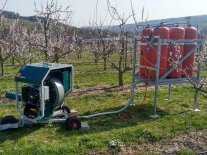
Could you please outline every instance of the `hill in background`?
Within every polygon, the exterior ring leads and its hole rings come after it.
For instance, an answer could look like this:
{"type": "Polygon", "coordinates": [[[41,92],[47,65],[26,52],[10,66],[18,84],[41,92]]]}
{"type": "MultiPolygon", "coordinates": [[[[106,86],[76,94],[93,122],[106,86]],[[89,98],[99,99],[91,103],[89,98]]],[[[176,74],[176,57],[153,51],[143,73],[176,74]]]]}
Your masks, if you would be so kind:
{"type": "MultiPolygon", "coordinates": [[[[38,21],[36,16],[21,16],[17,13],[9,11],[3,11],[3,16],[9,20],[9,24],[14,20],[18,19],[27,26],[27,28],[31,30],[38,26],[38,21]]],[[[71,36],[75,36],[80,37],[86,39],[90,39],[98,37],[97,34],[97,32],[89,27],[90,28],[84,29],[86,28],[80,28],[69,25],[67,25],[70,29],[69,28],[70,34],[71,36]]],[[[105,39],[108,36],[109,32],[107,31],[102,31],[103,34],[102,34],[105,39]]],[[[110,32],[110,36],[115,36],[118,34],[115,32],[110,32]]],[[[44,18],[44,17],[37,17],[42,21],[46,20],[44,18]]]]}
{"type": "MultiPolygon", "coordinates": [[[[193,26],[197,27],[202,31],[207,33],[207,15],[200,15],[198,16],[191,16],[191,17],[190,21],[193,26]]],[[[146,21],[148,22],[138,23],[141,25],[146,25],[148,24],[153,25],[157,25],[162,22],[165,22],[170,24],[175,23],[185,23],[186,21],[185,17],[181,17],[177,18],[172,18],[156,20],[146,21]]],[[[126,24],[125,29],[125,30],[130,32],[134,32],[135,26],[135,24],[126,24]]],[[[111,32],[112,31],[116,32],[119,31],[119,26],[112,26],[111,28],[111,32]]]]}
{"type": "MultiPolygon", "coordinates": [[[[197,27],[202,31],[206,33],[207,33],[207,15],[200,15],[196,16],[191,16],[191,17],[190,21],[193,26],[197,27]]],[[[21,16],[17,13],[16,13],[9,11],[3,11],[3,14],[6,18],[11,19],[20,19],[30,23],[31,25],[31,21],[34,24],[33,22],[37,22],[37,20],[36,16],[21,16]]],[[[181,23],[186,22],[186,17],[181,17],[177,18],[172,18],[156,20],[146,21],[148,22],[138,23],[141,25],[146,25],[148,24],[153,25],[157,25],[162,22],[165,22],[170,24],[173,23],[181,23]]],[[[131,32],[135,32],[135,24],[126,24],[125,29],[126,31],[131,32]]],[[[77,31],[81,33],[85,33],[87,34],[90,32],[87,32],[89,28],[90,27],[80,28],[72,27],[77,31]]],[[[117,32],[119,31],[119,27],[118,25],[116,26],[112,26],[110,30],[113,32],[117,32]]],[[[43,21],[45,19],[42,17],[38,17],[39,19],[42,18],[43,21]]]]}
{"type": "MultiPolygon", "coordinates": [[[[32,22],[37,22],[37,20],[36,16],[20,16],[19,13],[17,13],[9,11],[3,11],[3,14],[5,18],[12,19],[19,19],[26,20],[32,22]]],[[[42,19],[40,18],[45,19],[42,17],[38,17],[38,18],[42,19]]]]}

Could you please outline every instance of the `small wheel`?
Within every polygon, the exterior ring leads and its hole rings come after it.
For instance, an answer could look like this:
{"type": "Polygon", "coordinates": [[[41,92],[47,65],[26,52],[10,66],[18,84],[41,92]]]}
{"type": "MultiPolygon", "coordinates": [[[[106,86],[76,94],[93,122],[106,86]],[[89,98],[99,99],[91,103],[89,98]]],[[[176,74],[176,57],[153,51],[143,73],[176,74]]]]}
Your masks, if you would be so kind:
{"type": "MultiPolygon", "coordinates": [[[[10,124],[14,124],[18,122],[18,118],[17,120],[14,116],[8,115],[9,116],[5,116],[1,121],[0,124],[3,125],[10,124]]],[[[4,131],[13,131],[16,129],[14,128],[9,128],[4,131]]]]}
{"type": "Polygon", "coordinates": [[[69,113],[67,114],[71,113],[70,108],[68,106],[64,105],[60,108],[64,111],[63,112],[69,113]]]}
{"type": "Polygon", "coordinates": [[[66,126],[66,130],[79,130],[81,127],[81,123],[79,118],[75,117],[68,117],[66,120],[65,124],[66,126]]]}
{"type": "Polygon", "coordinates": [[[8,124],[14,124],[18,122],[18,118],[17,120],[14,116],[8,115],[9,116],[5,116],[1,121],[2,126],[3,125],[8,124]]]}

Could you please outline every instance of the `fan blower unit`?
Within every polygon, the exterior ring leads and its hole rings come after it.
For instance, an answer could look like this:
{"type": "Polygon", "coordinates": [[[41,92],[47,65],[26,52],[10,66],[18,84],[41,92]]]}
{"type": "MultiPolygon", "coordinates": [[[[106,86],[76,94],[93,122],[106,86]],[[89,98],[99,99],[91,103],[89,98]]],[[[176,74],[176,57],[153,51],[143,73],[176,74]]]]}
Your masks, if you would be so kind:
{"type": "Polygon", "coordinates": [[[66,64],[44,63],[35,63],[31,64],[28,64],[22,67],[19,71],[15,78],[16,93],[7,93],[6,97],[10,98],[14,98],[16,101],[16,105],[17,111],[21,114],[22,118],[18,119],[12,116],[7,116],[3,118],[0,124],[0,130],[5,130],[9,129],[22,127],[26,124],[38,123],[59,122],[65,122],[66,128],[70,130],[77,129],[81,129],[81,123],[78,117],[75,113],[71,113],[70,109],[64,104],[64,100],[65,96],[71,92],[73,88],[73,66],[66,64]]]}

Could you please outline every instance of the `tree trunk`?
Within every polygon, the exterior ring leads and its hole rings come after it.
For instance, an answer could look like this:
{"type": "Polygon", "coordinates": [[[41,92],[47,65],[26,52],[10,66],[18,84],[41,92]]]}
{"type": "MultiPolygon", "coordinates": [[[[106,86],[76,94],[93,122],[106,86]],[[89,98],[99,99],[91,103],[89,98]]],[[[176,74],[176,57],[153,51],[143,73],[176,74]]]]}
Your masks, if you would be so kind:
{"type": "Polygon", "coordinates": [[[98,61],[98,57],[97,59],[98,54],[96,52],[94,55],[95,58],[94,61],[97,65],[98,61]]]}
{"type": "Polygon", "coordinates": [[[55,53],[54,58],[56,63],[59,63],[58,55],[59,54],[55,53]]]}
{"type": "Polygon", "coordinates": [[[120,71],[118,71],[118,76],[119,82],[119,86],[123,86],[123,73],[120,71]]]}
{"type": "Polygon", "coordinates": [[[57,63],[59,63],[59,57],[58,53],[60,53],[60,49],[56,47],[55,46],[53,53],[54,51],[54,61],[57,63]]]}
{"type": "Polygon", "coordinates": [[[26,59],[24,57],[23,60],[24,66],[26,63],[26,59]]]}
{"type": "Polygon", "coordinates": [[[29,61],[30,65],[32,63],[32,59],[30,57],[29,61]]]}
{"type": "Polygon", "coordinates": [[[49,17],[49,13],[47,16],[47,19],[45,19],[44,24],[44,41],[45,45],[44,49],[45,61],[48,62],[49,61],[48,56],[48,36],[47,32],[48,34],[49,23],[48,25],[49,21],[48,23],[49,17]]]}
{"type": "Polygon", "coordinates": [[[47,51],[44,51],[45,58],[45,62],[48,62],[48,55],[47,51]]]}
{"type": "Polygon", "coordinates": [[[82,53],[78,52],[78,59],[81,59],[81,54],[82,53]]]}
{"type": "Polygon", "coordinates": [[[31,64],[32,63],[31,54],[31,46],[29,46],[29,54],[30,52],[29,63],[31,64]]]}
{"type": "Polygon", "coordinates": [[[1,74],[3,77],[4,73],[4,65],[2,60],[0,64],[1,68],[1,74]]]}
{"type": "Polygon", "coordinates": [[[133,62],[133,51],[131,47],[130,46],[130,50],[131,56],[130,54],[131,62],[133,62]]]}
{"type": "Polygon", "coordinates": [[[13,68],[15,64],[15,60],[13,55],[12,57],[12,64],[13,68]]]}
{"type": "Polygon", "coordinates": [[[82,49],[81,47],[78,51],[78,59],[81,59],[82,57],[82,49]]]}
{"type": "Polygon", "coordinates": [[[104,57],[104,70],[107,70],[107,58],[104,57]]]}
{"type": "Polygon", "coordinates": [[[1,74],[3,77],[4,73],[4,66],[3,61],[2,50],[0,46],[0,62],[1,74]]]}
{"type": "MultiPolygon", "coordinates": [[[[128,59],[128,55],[127,55],[127,48],[129,48],[127,47],[127,40],[125,41],[125,57],[124,57],[124,68],[127,68],[128,67],[128,61],[127,60],[128,59]]],[[[127,39],[127,38],[126,38],[127,39]]]]}

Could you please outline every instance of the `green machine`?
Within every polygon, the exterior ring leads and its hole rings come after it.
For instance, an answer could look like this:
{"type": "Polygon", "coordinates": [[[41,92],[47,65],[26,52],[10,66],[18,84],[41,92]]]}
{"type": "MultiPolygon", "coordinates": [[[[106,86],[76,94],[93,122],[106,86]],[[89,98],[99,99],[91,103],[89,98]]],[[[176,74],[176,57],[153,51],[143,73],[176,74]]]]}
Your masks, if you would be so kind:
{"type": "Polygon", "coordinates": [[[16,99],[16,108],[22,117],[18,119],[10,115],[3,118],[0,123],[0,130],[8,130],[16,128],[22,127],[26,124],[42,123],[57,122],[65,124],[67,130],[77,130],[81,128],[89,129],[90,128],[88,124],[80,121],[80,117],[85,119],[107,115],[116,114],[122,112],[129,107],[133,103],[134,97],[134,92],[135,86],[137,81],[133,79],[132,84],[131,92],[129,101],[121,108],[117,110],[103,112],[81,116],[77,115],[77,113],[73,111],[67,106],[64,103],[64,99],[73,89],[73,66],[69,64],[43,63],[35,63],[31,64],[28,64],[22,67],[16,75],[15,80],[15,85],[16,93],[6,93],[6,97],[12,99],[16,99]]]}
{"type": "Polygon", "coordinates": [[[18,128],[23,126],[26,124],[40,123],[57,122],[65,122],[66,128],[70,130],[77,129],[81,129],[81,123],[79,119],[76,115],[71,113],[70,109],[64,104],[64,100],[65,96],[69,94],[73,89],[73,66],[68,64],[43,63],[35,63],[31,64],[28,64],[22,67],[19,71],[15,78],[15,82],[16,92],[12,94],[13,93],[7,93],[6,96],[11,98],[13,95],[15,99],[17,111],[21,114],[22,118],[18,119],[12,116],[5,116],[1,121],[0,126],[0,130],[5,130],[13,128],[18,128]]]}

